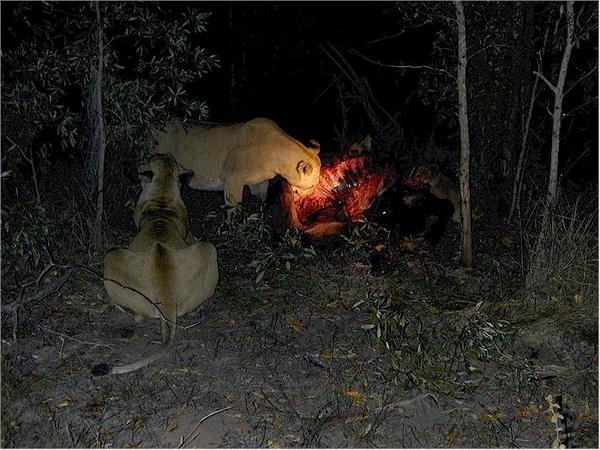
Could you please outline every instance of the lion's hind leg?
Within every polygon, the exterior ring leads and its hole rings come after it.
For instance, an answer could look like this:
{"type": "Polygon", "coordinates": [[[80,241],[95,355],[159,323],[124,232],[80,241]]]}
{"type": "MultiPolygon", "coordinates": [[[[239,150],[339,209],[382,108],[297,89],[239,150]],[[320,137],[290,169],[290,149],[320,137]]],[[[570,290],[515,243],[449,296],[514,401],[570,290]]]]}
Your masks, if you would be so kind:
{"type": "Polygon", "coordinates": [[[253,195],[257,197],[262,201],[264,202],[266,200],[269,184],[269,180],[264,182],[252,185],[249,186],[250,191],[253,195]]]}
{"type": "Polygon", "coordinates": [[[160,305],[153,288],[154,282],[154,260],[149,252],[135,252],[122,248],[108,252],[104,259],[104,285],[111,300],[116,304],[133,312],[137,316],[152,318],[161,317],[161,313],[157,309],[160,305]]]}
{"type": "Polygon", "coordinates": [[[175,296],[178,300],[177,311],[177,315],[180,316],[191,312],[213,295],[218,281],[219,274],[217,260],[217,251],[213,244],[206,242],[198,242],[186,248],[178,249],[172,251],[170,256],[174,266],[178,269],[174,275],[175,282],[173,288],[175,296]]]}

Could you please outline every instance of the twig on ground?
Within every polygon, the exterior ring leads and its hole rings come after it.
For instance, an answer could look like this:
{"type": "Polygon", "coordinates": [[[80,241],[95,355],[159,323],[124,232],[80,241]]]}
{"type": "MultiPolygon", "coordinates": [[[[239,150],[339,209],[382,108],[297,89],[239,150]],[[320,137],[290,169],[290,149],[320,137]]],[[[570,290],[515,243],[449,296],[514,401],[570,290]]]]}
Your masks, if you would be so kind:
{"type": "MultiPolygon", "coordinates": [[[[62,286],[70,277],[74,270],[74,267],[70,267],[67,272],[52,282],[42,288],[34,294],[26,297],[21,293],[18,300],[7,304],[2,305],[2,312],[6,314],[15,312],[19,308],[24,306],[32,302],[35,302],[43,299],[52,294],[62,287],[62,286]]],[[[49,264],[42,272],[35,283],[31,283],[22,287],[21,291],[26,288],[38,283],[47,271],[54,267],[54,264],[49,264]]]]}
{"type": "Polygon", "coordinates": [[[424,400],[429,397],[431,397],[437,405],[438,401],[437,398],[433,394],[427,393],[425,394],[421,394],[409,399],[385,405],[381,407],[376,408],[375,412],[380,413],[386,410],[395,409],[402,409],[422,400],[424,400]]]}
{"type": "Polygon", "coordinates": [[[67,339],[74,341],[78,343],[93,346],[101,347],[116,348],[114,344],[106,344],[95,342],[84,341],[73,337],[63,333],[55,331],[46,327],[41,325],[38,320],[38,325],[40,329],[51,334],[57,335],[62,342],[61,346],[61,350],[64,344],[64,340],[67,339]]]}
{"type": "Polygon", "coordinates": [[[191,437],[188,439],[182,436],[180,440],[180,443],[178,448],[182,448],[195,440],[199,434],[199,428],[202,423],[207,419],[215,415],[230,409],[233,407],[226,407],[212,412],[203,417],[194,428],[191,433],[191,437]]]}
{"type": "Polygon", "coordinates": [[[43,269],[34,281],[21,286],[20,289],[19,298],[15,301],[7,304],[3,304],[1,309],[2,313],[11,313],[28,304],[34,302],[41,300],[59,290],[70,277],[76,268],[85,268],[95,273],[94,271],[82,265],[85,259],[84,255],[76,258],[73,264],[65,265],[60,265],[53,262],[50,253],[48,252],[51,260],[49,264],[43,269]],[[66,273],[44,286],[38,291],[32,295],[23,298],[23,293],[26,289],[40,284],[47,273],[53,268],[62,269],[68,269],[66,273]]]}

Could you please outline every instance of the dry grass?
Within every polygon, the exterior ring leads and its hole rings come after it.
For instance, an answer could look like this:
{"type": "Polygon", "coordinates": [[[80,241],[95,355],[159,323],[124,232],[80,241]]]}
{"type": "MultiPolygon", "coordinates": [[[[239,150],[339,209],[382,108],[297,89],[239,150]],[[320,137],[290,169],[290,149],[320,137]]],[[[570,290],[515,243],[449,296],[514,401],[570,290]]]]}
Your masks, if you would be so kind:
{"type": "Polygon", "coordinates": [[[536,317],[554,317],[559,327],[589,341],[597,341],[598,331],[598,209],[596,200],[585,204],[583,200],[570,203],[564,201],[551,216],[545,229],[532,240],[529,262],[521,299],[525,305],[524,313],[536,317]]]}

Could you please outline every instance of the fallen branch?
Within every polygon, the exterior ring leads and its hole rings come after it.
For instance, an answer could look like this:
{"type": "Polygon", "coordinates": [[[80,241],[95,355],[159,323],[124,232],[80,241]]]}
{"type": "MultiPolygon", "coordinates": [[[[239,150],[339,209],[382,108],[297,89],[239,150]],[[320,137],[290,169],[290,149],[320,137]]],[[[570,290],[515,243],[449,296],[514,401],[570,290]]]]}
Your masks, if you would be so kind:
{"type": "Polygon", "coordinates": [[[212,412],[203,417],[194,428],[191,433],[192,436],[188,439],[182,436],[180,440],[180,443],[178,448],[182,448],[192,442],[198,437],[199,433],[199,428],[202,423],[207,419],[215,415],[228,410],[233,407],[226,407],[212,412]]]}
{"type": "Polygon", "coordinates": [[[385,411],[403,409],[407,408],[413,404],[430,398],[437,404],[438,402],[437,398],[431,394],[427,393],[425,394],[421,394],[416,396],[412,398],[389,404],[376,408],[375,412],[378,414],[385,411]]]}
{"type": "MultiPolygon", "coordinates": [[[[75,266],[71,266],[67,271],[67,272],[52,282],[44,286],[39,291],[29,296],[23,297],[22,291],[19,297],[19,299],[8,304],[3,304],[1,309],[3,313],[14,313],[18,309],[30,303],[39,301],[51,295],[60,289],[70,277],[75,269],[75,266]]],[[[53,264],[49,264],[42,272],[36,281],[36,283],[23,287],[23,289],[34,284],[38,284],[41,278],[52,268],[57,266],[53,264]]]]}

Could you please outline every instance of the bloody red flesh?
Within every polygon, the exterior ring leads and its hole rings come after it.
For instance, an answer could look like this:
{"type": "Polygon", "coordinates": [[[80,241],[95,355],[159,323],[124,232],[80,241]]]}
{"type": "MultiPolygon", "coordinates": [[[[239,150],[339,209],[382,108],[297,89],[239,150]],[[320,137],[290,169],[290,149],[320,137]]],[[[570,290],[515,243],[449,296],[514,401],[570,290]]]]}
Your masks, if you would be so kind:
{"type": "Polygon", "coordinates": [[[336,158],[321,167],[320,180],[314,192],[307,196],[300,196],[294,193],[294,203],[299,223],[310,226],[310,224],[337,221],[351,223],[359,220],[361,215],[370,207],[376,198],[394,183],[395,175],[389,167],[378,167],[364,156],[347,156],[342,159],[336,158]]]}

